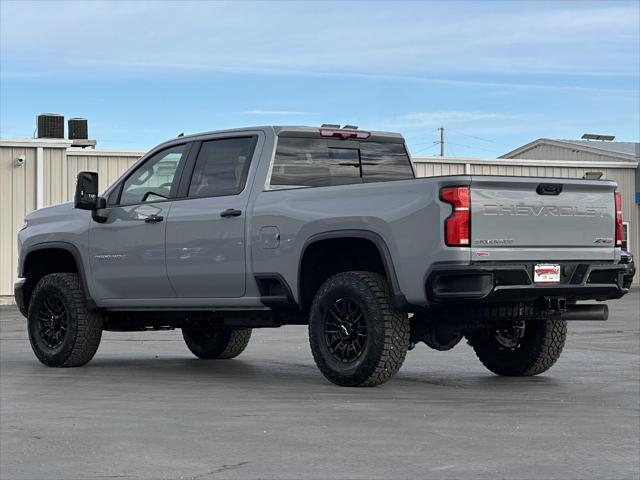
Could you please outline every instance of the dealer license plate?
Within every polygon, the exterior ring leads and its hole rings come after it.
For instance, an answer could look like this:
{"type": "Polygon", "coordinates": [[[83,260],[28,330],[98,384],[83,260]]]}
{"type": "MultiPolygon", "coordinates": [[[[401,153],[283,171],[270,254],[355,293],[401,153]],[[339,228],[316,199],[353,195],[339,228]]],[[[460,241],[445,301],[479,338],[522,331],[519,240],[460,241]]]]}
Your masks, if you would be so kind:
{"type": "Polygon", "coordinates": [[[560,265],[554,264],[538,264],[534,266],[534,282],[539,283],[560,283],[560,265]]]}

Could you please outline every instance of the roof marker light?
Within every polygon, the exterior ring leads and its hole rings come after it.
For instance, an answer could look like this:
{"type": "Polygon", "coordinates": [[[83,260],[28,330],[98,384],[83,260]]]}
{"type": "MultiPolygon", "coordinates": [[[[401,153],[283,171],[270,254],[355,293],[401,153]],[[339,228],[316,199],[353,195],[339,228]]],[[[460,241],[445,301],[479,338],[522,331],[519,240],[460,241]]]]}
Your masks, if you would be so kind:
{"type": "Polygon", "coordinates": [[[356,130],[346,129],[338,129],[320,128],[320,135],[323,137],[335,137],[343,139],[347,139],[351,138],[356,139],[366,139],[372,136],[370,132],[356,130]]]}

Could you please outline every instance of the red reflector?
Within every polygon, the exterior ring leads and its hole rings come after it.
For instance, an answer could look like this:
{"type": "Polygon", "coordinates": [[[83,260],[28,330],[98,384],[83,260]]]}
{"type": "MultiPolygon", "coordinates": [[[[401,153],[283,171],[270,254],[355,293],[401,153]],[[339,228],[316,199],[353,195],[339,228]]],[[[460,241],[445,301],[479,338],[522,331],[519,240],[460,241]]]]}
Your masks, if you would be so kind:
{"type": "Polygon", "coordinates": [[[353,138],[360,139],[366,139],[372,136],[370,132],[356,130],[346,129],[320,129],[320,135],[324,137],[337,137],[343,139],[353,138]]]}
{"type": "Polygon", "coordinates": [[[622,202],[621,193],[619,192],[615,192],[615,214],[616,212],[615,221],[615,241],[616,246],[622,246],[623,232],[622,202]]]}
{"type": "Polygon", "coordinates": [[[470,246],[470,187],[466,186],[458,186],[456,187],[446,187],[441,189],[440,196],[441,200],[452,205],[453,209],[452,213],[445,221],[445,243],[449,246],[470,246]]]}

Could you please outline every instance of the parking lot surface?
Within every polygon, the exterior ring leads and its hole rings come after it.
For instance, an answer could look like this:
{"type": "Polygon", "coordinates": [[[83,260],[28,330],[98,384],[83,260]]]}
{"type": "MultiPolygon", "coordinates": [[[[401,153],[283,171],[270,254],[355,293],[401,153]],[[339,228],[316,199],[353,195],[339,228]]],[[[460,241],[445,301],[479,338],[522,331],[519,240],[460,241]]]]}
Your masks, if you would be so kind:
{"type": "Polygon", "coordinates": [[[222,478],[333,478],[356,479],[399,478],[553,478],[636,479],[640,477],[640,297],[637,289],[620,301],[608,303],[612,311],[609,322],[572,322],[564,354],[550,372],[534,378],[500,378],[489,373],[476,359],[470,347],[462,343],[450,352],[436,352],[421,344],[411,352],[398,376],[379,388],[341,388],[328,383],[314,367],[304,326],[256,330],[247,351],[235,360],[209,361],[195,359],[186,349],[179,332],[105,333],[99,351],[90,365],[73,369],[50,369],[39,364],[30,350],[24,320],[14,307],[0,307],[0,475],[1,479],[172,478],[193,479],[222,478]]]}

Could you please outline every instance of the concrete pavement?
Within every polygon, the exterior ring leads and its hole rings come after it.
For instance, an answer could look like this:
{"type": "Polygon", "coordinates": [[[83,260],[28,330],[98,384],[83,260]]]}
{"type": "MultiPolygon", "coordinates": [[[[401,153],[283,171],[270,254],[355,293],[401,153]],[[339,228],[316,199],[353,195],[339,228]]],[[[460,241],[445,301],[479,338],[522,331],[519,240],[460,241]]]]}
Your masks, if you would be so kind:
{"type": "Polygon", "coordinates": [[[256,331],[248,348],[239,358],[227,361],[203,361],[190,356],[179,332],[105,333],[98,354],[88,366],[74,369],[50,369],[39,364],[30,350],[24,320],[14,307],[0,306],[0,479],[82,479],[91,478],[144,479],[177,478],[189,479],[320,478],[363,479],[394,478],[551,478],[640,479],[640,297],[637,289],[621,301],[609,302],[612,314],[608,322],[574,322],[569,325],[569,338],[562,357],[548,373],[532,378],[499,378],[486,371],[465,343],[448,352],[437,352],[419,344],[396,377],[382,387],[358,389],[341,388],[328,383],[315,368],[308,345],[306,327],[294,326],[256,331]]]}

